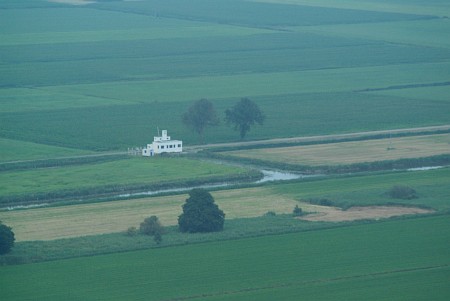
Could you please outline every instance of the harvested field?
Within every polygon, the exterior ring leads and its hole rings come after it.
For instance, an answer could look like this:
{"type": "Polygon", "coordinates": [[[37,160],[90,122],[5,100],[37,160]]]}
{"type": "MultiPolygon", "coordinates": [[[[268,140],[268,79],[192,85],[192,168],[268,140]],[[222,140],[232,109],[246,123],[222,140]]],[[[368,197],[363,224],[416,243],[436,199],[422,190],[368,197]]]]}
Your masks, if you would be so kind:
{"type": "Polygon", "coordinates": [[[224,154],[241,157],[276,162],[288,162],[292,164],[319,165],[337,165],[400,159],[407,158],[416,158],[425,157],[450,153],[450,134],[441,134],[437,135],[430,135],[409,137],[378,139],[372,140],[345,142],[303,146],[281,147],[224,152],[224,154]]]}
{"type": "MultiPolygon", "coordinates": [[[[55,207],[0,212],[0,220],[13,227],[17,241],[42,240],[48,240],[125,231],[129,227],[134,226],[139,227],[140,223],[147,217],[157,215],[164,226],[177,225],[177,218],[182,212],[182,206],[187,197],[186,193],[179,195],[146,198],[129,200],[55,207]]],[[[297,203],[294,199],[288,196],[274,193],[268,188],[248,188],[235,190],[218,191],[212,193],[218,205],[225,213],[227,219],[261,216],[270,210],[278,214],[285,213],[290,213],[297,203]]]]}
{"type": "Polygon", "coordinates": [[[359,220],[366,219],[379,219],[405,215],[426,214],[432,213],[435,211],[414,207],[392,206],[374,206],[352,207],[346,210],[335,207],[317,206],[308,207],[310,211],[317,210],[315,212],[299,218],[300,220],[335,222],[359,220]]]}

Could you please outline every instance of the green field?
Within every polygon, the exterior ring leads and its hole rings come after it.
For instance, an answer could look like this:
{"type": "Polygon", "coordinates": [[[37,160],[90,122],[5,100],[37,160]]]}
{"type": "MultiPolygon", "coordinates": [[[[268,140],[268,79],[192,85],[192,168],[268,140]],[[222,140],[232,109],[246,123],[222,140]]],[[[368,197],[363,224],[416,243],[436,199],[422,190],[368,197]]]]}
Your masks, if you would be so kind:
{"type": "Polygon", "coordinates": [[[450,275],[448,255],[449,251],[450,228],[448,216],[396,221],[326,230],[239,240],[158,249],[112,255],[81,258],[44,263],[3,267],[0,276],[3,296],[8,300],[44,299],[49,300],[106,300],[170,300],[187,298],[197,300],[238,300],[258,299],[271,300],[281,298],[285,300],[298,300],[299,296],[309,300],[379,300],[384,299],[447,300],[450,295],[448,280],[450,275]]]}
{"type": "MultiPolygon", "coordinates": [[[[224,210],[227,218],[223,233],[181,234],[175,227],[186,194],[131,199],[74,204],[74,197],[173,185],[180,186],[252,175],[247,169],[198,161],[195,156],[142,159],[106,155],[149,144],[159,129],[167,129],[173,138],[183,140],[185,146],[199,144],[199,138],[182,124],[181,117],[194,100],[209,98],[223,120],[224,112],[243,96],[254,100],[266,115],[265,125],[252,127],[246,140],[259,140],[424,127],[450,124],[450,21],[450,6],[447,0],[161,0],[121,1],[99,0],[87,5],[72,5],[41,0],[0,1],[0,199],[4,206],[33,202],[46,202],[69,196],[70,205],[0,212],[0,220],[14,228],[17,242],[11,253],[0,258],[0,279],[1,300],[315,300],[449,300],[450,260],[450,216],[450,168],[422,171],[398,171],[332,176],[212,191],[218,205],[224,210]],[[306,212],[323,212],[310,199],[327,199],[339,210],[355,206],[391,205],[428,208],[435,214],[394,218],[380,221],[314,222],[292,218],[292,207],[299,204],[306,212]],[[158,215],[168,230],[161,245],[142,235],[127,237],[122,232],[151,215],[158,215]],[[416,190],[418,197],[410,200],[394,199],[385,194],[393,185],[406,185],[416,190]]],[[[223,122],[219,126],[206,129],[205,143],[239,142],[239,134],[223,122]]],[[[417,136],[397,140],[395,159],[409,157],[408,144],[413,144],[429,153],[438,150],[417,136]]],[[[326,156],[343,162],[343,157],[322,147],[311,150],[311,163],[322,165],[326,156]]],[[[348,160],[353,162],[376,152],[376,145],[368,145],[348,160]]],[[[439,153],[448,153],[448,136],[439,145],[439,153]]],[[[297,160],[296,149],[282,160],[293,163],[297,160]]],[[[347,155],[356,149],[350,142],[346,151],[347,155]]]]}
{"type": "Polygon", "coordinates": [[[102,193],[101,187],[122,187],[122,189],[115,189],[114,192],[126,192],[134,186],[143,187],[167,183],[181,183],[193,180],[200,182],[216,181],[241,174],[245,174],[247,170],[243,168],[221,165],[182,158],[154,158],[150,159],[134,158],[94,164],[66,166],[47,168],[29,169],[17,171],[6,171],[0,173],[0,180],[3,184],[0,190],[0,195],[5,203],[9,197],[41,195],[43,199],[51,199],[52,193],[67,192],[68,196],[78,195],[78,191],[90,191],[102,193]]]}
{"type": "MultiPolygon", "coordinates": [[[[449,124],[450,109],[448,101],[449,63],[450,54],[447,36],[449,24],[444,18],[436,18],[448,10],[448,5],[438,1],[424,3],[391,1],[364,1],[355,6],[354,1],[332,2],[324,0],[312,5],[310,1],[295,1],[289,6],[284,0],[267,3],[236,0],[222,2],[198,0],[189,2],[152,0],[136,2],[101,1],[91,5],[77,7],[40,1],[25,1],[18,4],[2,1],[0,15],[0,138],[81,149],[110,150],[145,145],[157,127],[164,127],[188,145],[198,143],[197,137],[183,126],[180,117],[192,101],[206,97],[213,101],[220,115],[241,97],[249,97],[258,103],[268,116],[264,127],[251,129],[248,140],[449,124]]],[[[238,141],[239,136],[224,124],[208,130],[205,137],[208,142],[238,141]]]]}

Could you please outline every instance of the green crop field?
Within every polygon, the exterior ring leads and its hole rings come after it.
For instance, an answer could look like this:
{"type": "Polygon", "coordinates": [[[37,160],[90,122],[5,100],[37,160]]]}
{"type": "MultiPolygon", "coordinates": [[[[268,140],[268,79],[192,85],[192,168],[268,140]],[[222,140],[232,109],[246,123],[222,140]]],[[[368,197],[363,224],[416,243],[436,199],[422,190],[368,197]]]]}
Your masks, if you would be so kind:
{"type": "MultiPolygon", "coordinates": [[[[241,97],[249,97],[257,102],[267,114],[265,126],[252,129],[248,139],[262,139],[446,124],[450,123],[448,92],[450,54],[447,41],[448,21],[437,17],[448,9],[448,5],[438,1],[418,3],[362,1],[356,7],[354,1],[332,2],[324,0],[313,4],[309,1],[273,1],[269,3],[235,0],[223,2],[196,0],[187,4],[183,1],[102,1],[84,6],[74,6],[35,0],[16,3],[1,1],[0,22],[0,138],[81,149],[98,150],[124,149],[146,144],[158,125],[164,127],[188,145],[198,143],[197,137],[182,125],[181,116],[192,101],[206,97],[213,101],[219,115],[241,97]]],[[[206,142],[236,141],[239,136],[224,124],[206,131],[206,142]]]]}
{"type": "Polygon", "coordinates": [[[423,300],[447,300],[450,295],[448,280],[450,275],[448,254],[449,250],[450,228],[448,216],[405,220],[283,235],[165,248],[103,256],[98,256],[34,264],[3,267],[0,276],[3,297],[9,300],[41,299],[54,300],[106,299],[111,300],[169,300],[189,298],[195,300],[238,300],[257,299],[272,300],[280,297],[284,300],[298,300],[299,296],[309,300],[373,300],[388,299],[393,300],[405,298],[423,300]]]}
{"type": "Polygon", "coordinates": [[[239,157],[255,159],[274,162],[288,162],[292,164],[317,165],[336,165],[389,160],[396,160],[404,158],[416,158],[432,156],[444,154],[450,154],[450,134],[437,135],[391,138],[351,142],[345,142],[304,146],[280,147],[223,152],[222,154],[239,157]]]}

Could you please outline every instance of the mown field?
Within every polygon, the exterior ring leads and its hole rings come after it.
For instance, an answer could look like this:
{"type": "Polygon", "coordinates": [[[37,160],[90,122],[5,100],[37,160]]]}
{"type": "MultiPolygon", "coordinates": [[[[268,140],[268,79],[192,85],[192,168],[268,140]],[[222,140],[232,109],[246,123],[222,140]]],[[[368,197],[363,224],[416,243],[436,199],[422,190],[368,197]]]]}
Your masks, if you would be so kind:
{"type": "Polygon", "coordinates": [[[273,162],[288,162],[291,164],[314,165],[338,165],[391,160],[397,160],[405,158],[416,158],[427,157],[445,154],[450,154],[450,134],[442,134],[438,135],[434,135],[407,137],[381,139],[349,142],[283,147],[277,147],[257,149],[252,149],[224,152],[220,153],[234,157],[255,159],[273,162]]]}
{"type": "Polygon", "coordinates": [[[384,299],[447,300],[449,296],[448,279],[450,275],[448,255],[449,251],[450,228],[448,215],[428,218],[405,220],[308,232],[150,250],[26,265],[3,267],[0,276],[3,296],[8,300],[42,299],[53,300],[107,299],[112,300],[169,300],[189,298],[195,300],[241,300],[256,299],[271,300],[281,298],[285,300],[298,300],[300,294],[302,298],[318,300],[379,300],[384,299]]]}
{"type": "MultiPolygon", "coordinates": [[[[270,211],[280,214],[290,214],[297,204],[306,212],[314,212],[319,209],[304,202],[309,199],[328,199],[336,206],[344,207],[394,204],[406,206],[419,206],[433,209],[440,212],[445,212],[449,210],[450,188],[448,184],[450,180],[450,168],[436,170],[398,173],[329,179],[318,179],[309,181],[268,185],[259,187],[214,191],[212,194],[220,208],[225,212],[227,220],[256,217],[261,216],[270,211]],[[393,185],[405,185],[417,190],[418,198],[408,200],[394,199],[385,194],[393,185]]],[[[176,195],[77,205],[0,212],[0,219],[15,229],[17,241],[40,240],[48,240],[67,237],[72,237],[125,231],[128,227],[137,226],[147,217],[153,215],[158,216],[163,224],[168,226],[177,224],[177,219],[182,211],[181,206],[187,198],[187,194],[176,195]]]]}

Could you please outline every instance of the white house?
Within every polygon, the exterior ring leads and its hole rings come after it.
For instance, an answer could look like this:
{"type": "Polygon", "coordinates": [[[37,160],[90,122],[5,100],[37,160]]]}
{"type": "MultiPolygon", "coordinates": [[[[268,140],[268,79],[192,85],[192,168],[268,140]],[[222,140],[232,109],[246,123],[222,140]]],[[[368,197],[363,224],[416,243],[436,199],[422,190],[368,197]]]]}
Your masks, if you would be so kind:
{"type": "Polygon", "coordinates": [[[162,130],[162,136],[155,136],[152,144],[147,144],[147,146],[142,149],[142,156],[152,156],[156,154],[167,153],[175,153],[182,152],[182,140],[171,140],[170,136],[167,136],[167,130],[162,130]]]}

